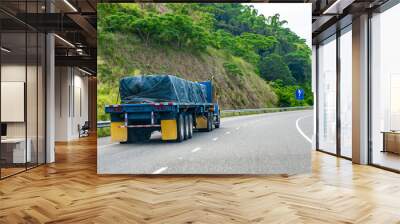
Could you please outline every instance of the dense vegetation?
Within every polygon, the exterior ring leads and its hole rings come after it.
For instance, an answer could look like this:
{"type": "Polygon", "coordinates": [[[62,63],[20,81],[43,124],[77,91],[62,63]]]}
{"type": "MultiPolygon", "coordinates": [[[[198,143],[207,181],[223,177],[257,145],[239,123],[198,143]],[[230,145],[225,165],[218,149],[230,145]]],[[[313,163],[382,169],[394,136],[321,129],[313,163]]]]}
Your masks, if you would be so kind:
{"type": "Polygon", "coordinates": [[[311,52],[305,41],[283,25],[287,22],[280,19],[279,14],[268,18],[258,14],[256,10],[250,6],[240,4],[214,3],[166,4],[119,4],[98,4],[99,61],[99,119],[106,119],[102,112],[104,104],[115,103],[118,96],[117,90],[119,77],[130,74],[170,73],[193,80],[201,80],[213,78],[218,92],[218,98],[223,108],[247,107],[290,106],[311,105],[313,101],[310,87],[311,71],[311,52]],[[297,88],[305,89],[306,101],[296,101],[294,93],[297,88]]]}

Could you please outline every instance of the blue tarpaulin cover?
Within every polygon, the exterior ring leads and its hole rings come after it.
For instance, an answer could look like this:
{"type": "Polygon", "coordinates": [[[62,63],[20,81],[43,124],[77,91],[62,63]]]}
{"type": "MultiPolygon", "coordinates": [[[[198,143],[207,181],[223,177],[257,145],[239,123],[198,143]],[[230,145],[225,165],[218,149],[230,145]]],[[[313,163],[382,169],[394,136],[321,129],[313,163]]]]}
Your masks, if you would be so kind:
{"type": "Polygon", "coordinates": [[[143,75],[139,76],[130,76],[122,78],[120,81],[119,92],[120,90],[121,103],[126,104],[131,103],[154,102],[167,102],[190,103],[207,103],[207,97],[206,86],[199,83],[186,80],[170,75],[143,75]]]}

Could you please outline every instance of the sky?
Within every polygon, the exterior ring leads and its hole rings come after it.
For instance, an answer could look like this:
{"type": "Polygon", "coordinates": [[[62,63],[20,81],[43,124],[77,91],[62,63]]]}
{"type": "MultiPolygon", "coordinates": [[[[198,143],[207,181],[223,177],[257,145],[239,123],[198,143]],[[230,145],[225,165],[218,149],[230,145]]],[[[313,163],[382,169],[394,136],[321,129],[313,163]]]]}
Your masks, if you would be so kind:
{"type": "Polygon", "coordinates": [[[311,3],[295,3],[297,4],[289,3],[249,3],[248,5],[253,5],[255,9],[257,9],[259,14],[262,14],[267,17],[272,16],[279,12],[280,16],[280,19],[288,21],[288,24],[285,25],[299,36],[307,41],[307,45],[311,47],[312,39],[311,35],[312,31],[311,7],[311,3]]]}

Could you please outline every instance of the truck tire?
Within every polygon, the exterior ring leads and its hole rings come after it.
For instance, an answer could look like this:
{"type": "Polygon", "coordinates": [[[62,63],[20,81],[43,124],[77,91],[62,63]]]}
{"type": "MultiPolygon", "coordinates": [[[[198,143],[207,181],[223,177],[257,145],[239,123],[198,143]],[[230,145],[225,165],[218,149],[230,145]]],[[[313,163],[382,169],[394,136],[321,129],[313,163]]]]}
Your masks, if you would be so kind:
{"type": "Polygon", "coordinates": [[[192,114],[188,114],[189,128],[189,135],[188,137],[189,139],[192,138],[193,134],[193,118],[192,114]]]}
{"type": "Polygon", "coordinates": [[[207,132],[208,132],[212,131],[213,127],[213,118],[212,113],[209,113],[207,119],[207,132]]]}
{"type": "Polygon", "coordinates": [[[189,122],[190,124],[189,119],[189,114],[185,114],[184,117],[184,127],[185,131],[184,134],[184,138],[185,140],[189,139],[189,133],[190,131],[189,122]]]}
{"type": "Polygon", "coordinates": [[[220,128],[220,118],[218,115],[217,120],[217,122],[215,124],[215,128],[220,128]]]}
{"type": "Polygon", "coordinates": [[[181,114],[178,114],[177,119],[177,140],[175,141],[180,142],[181,142],[185,140],[185,123],[184,119],[185,121],[183,114],[179,113],[181,114]]]}
{"type": "Polygon", "coordinates": [[[128,128],[128,139],[127,143],[141,142],[145,142],[149,140],[151,136],[152,131],[144,129],[132,128],[128,128]]]}

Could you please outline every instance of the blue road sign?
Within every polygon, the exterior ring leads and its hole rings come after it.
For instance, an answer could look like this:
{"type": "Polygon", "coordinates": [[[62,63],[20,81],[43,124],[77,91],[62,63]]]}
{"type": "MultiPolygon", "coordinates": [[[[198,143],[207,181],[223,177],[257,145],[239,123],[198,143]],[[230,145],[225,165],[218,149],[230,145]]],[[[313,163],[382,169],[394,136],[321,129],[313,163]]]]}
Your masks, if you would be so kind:
{"type": "Polygon", "coordinates": [[[296,89],[295,96],[296,96],[296,100],[304,100],[304,90],[302,89],[296,89]]]}

